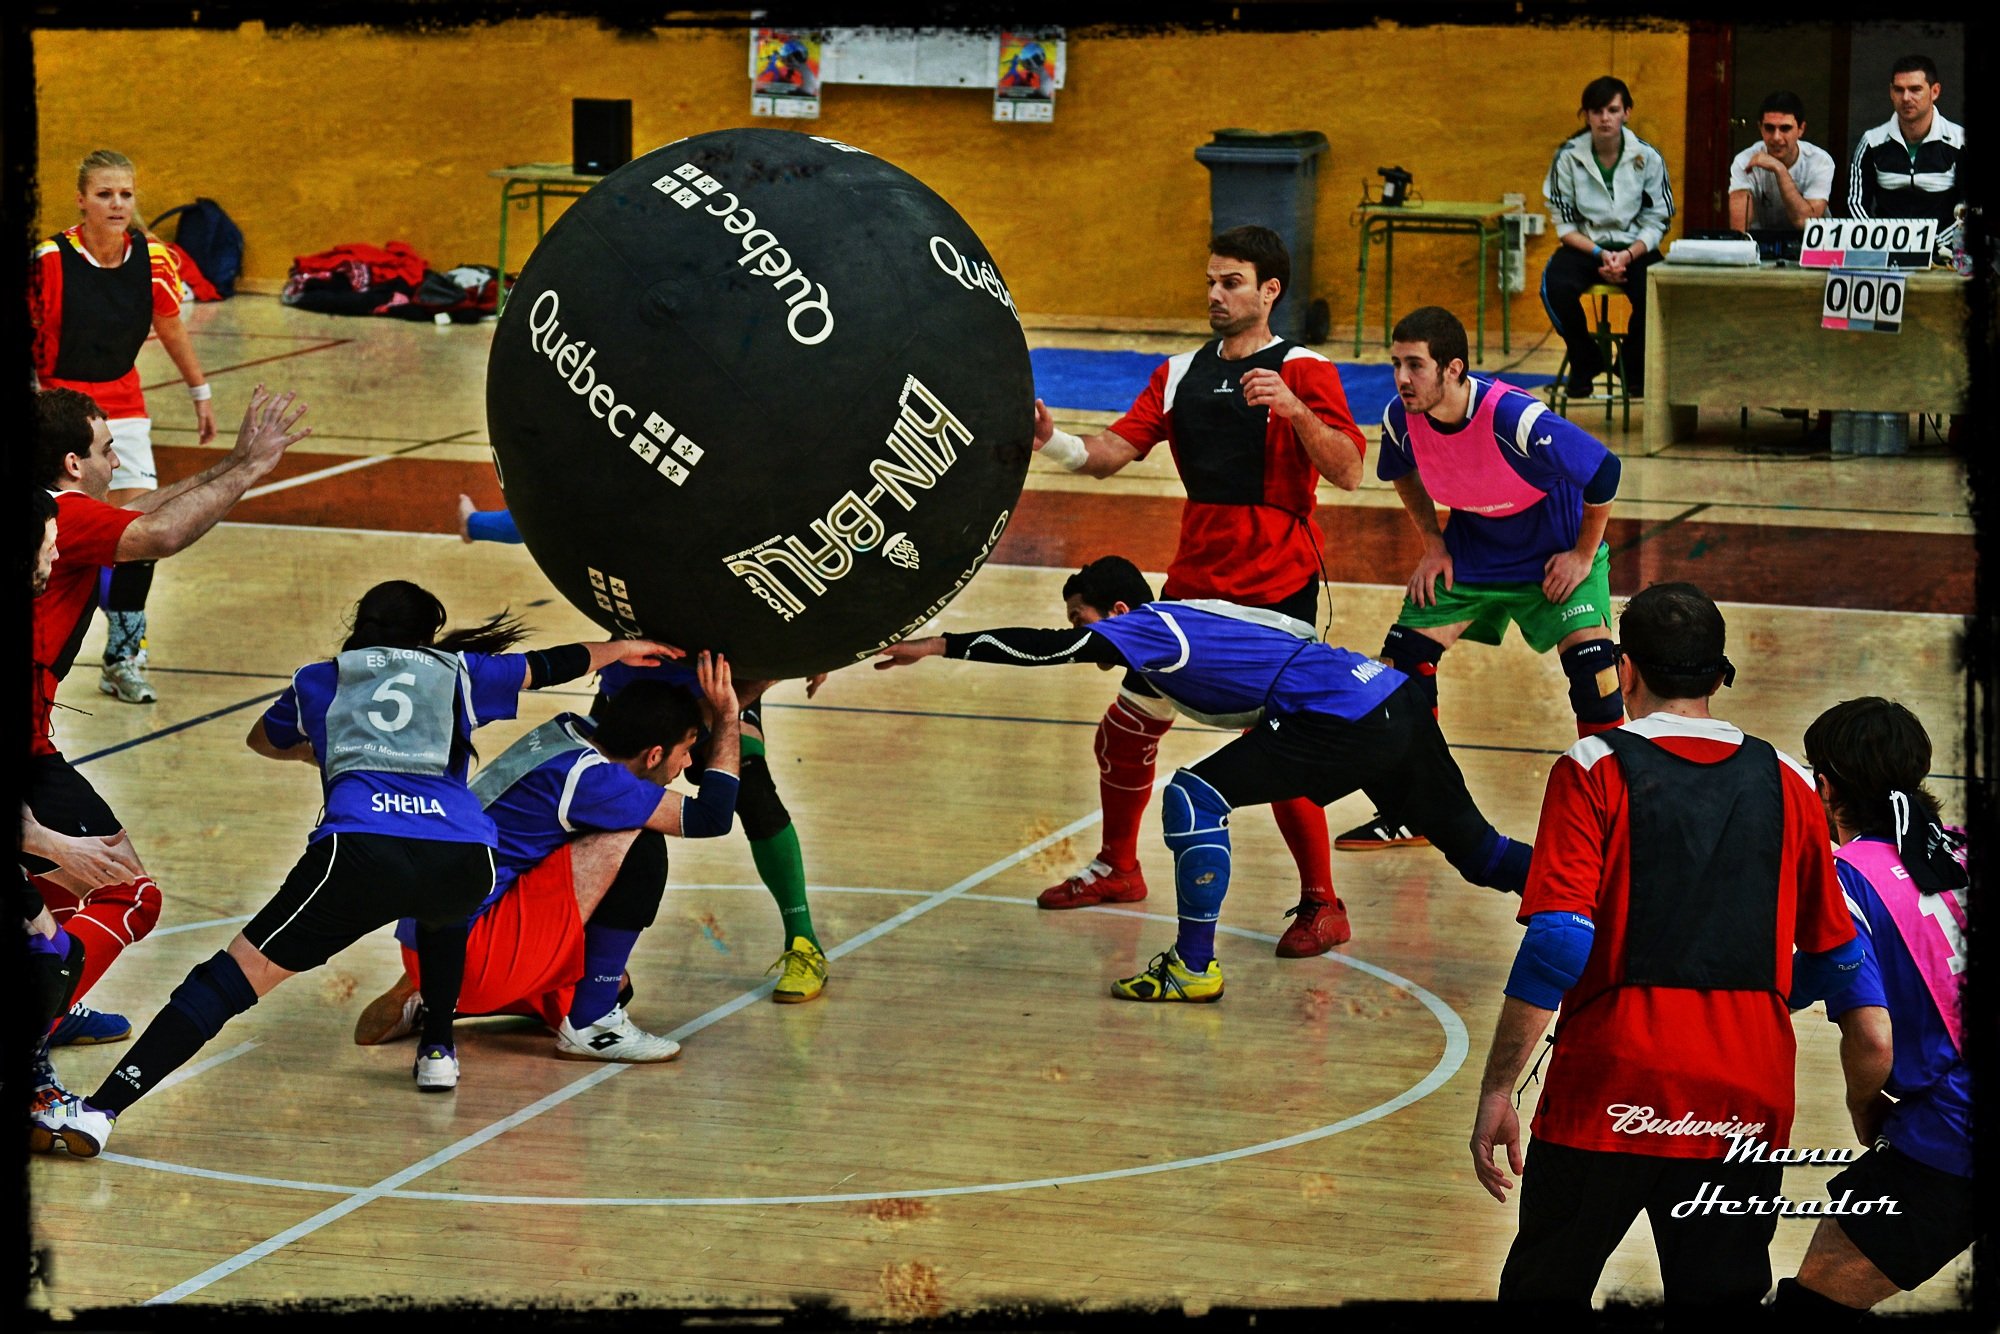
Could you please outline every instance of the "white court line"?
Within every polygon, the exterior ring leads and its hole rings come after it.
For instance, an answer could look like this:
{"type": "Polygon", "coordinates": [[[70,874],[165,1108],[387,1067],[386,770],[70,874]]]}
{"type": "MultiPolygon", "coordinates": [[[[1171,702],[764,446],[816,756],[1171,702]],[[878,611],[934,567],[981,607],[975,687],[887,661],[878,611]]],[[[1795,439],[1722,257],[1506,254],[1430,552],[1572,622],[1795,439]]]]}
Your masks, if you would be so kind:
{"type": "MultiPolygon", "coordinates": [[[[994,1193],[1082,1184],[1161,1173],[1243,1159],[1330,1137],[1386,1117],[1434,1092],[1458,1072],[1470,1050],[1464,1021],[1448,1004],[1422,986],[1381,967],[1344,955],[1329,953],[1324,961],[1350,967],[1409,994],[1427,1009],[1443,1030],[1446,1045],[1437,1063],[1422,1080],[1388,1100],[1330,1124],[1264,1142],[1203,1155],[1124,1168],[1037,1179],[856,1192],[777,1196],[635,1197],[503,1195],[396,1189],[381,1191],[382,1197],[444,1203],[582,1207],[711,1207],[784,1206],[994,1193]]],[[[361,1188],[213,1170],[107,1153],[105,1157],[120,1164],[232,1183],[324,1193],[353,1194],[361,1188]]],[[[929,897],[928,892],[880,887],[816,887],[815,892],[929,897]]],[[[1081,911],[1172,924],[1172,915],[1100,905],[1081,911]]],[[[961,893],[959,901],[1028,906],[1035,901],[1027,897],[961,893]]],[[[1279,939],[1272,934],[1219,923],[1219,932],[1269,944],[1279,939]]],[[[762,884],[699,883],[678,888],[764,890],[762,884]]],[[[717,1017],[738,1005],[734,1003],[711,1014],[717,1017]]]]}
{"type": "Polygon", "coordinates": [[[309,484],[314,482],[375,465],[403,455],[397,454],[383,454],[359,457],[346,462],[247,490],[242,497],[244,501],[309,484]]]}
{"type": "Polygon", "coordinates": [[[226,1062],[248,1053],[261,1045],[257,1040],[248,1040],[198,1063],[178,1070],[159,1082],[150,1092],[156,1094],[193,1078],[226,1062]]]}
{"type": "MultiPolygon", "coordinates": [[[[624,1072],[629,1066],[613,1065],[577,1080],[513,1114],[474,1133],[256,1245],[149,1299],[144,1305],[171,1304],[197,1292],[337,1220],[574,1097],[624,1072]]],[[[838,958],[949,901],[998,874],[1101,820],[1101,812],[1093,812],[968,876],[828,951],[828,959],[838,958]]],[[[676,1040],[695,1033],[769,995],[777,981],[767,981],[667,1034],[676,1040]]]]}

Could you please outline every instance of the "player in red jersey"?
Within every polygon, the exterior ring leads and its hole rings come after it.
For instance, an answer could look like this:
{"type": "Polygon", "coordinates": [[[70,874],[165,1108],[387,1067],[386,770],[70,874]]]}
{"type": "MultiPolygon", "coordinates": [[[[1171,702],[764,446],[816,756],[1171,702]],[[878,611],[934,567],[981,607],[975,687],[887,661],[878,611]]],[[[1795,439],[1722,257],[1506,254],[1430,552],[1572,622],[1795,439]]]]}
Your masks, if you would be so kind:
{"type": "Polygon", "coordinates": [[[235,446],[219,463],[173,486],[146,491],[121,509],[104,501],[118,463],[110,425],[90,397],[71,389],[44,390],[38,395],[33,464],[36,484],[53,494],[58,511],[59,553],[32,613],[31,751],[26,772],[25,803],[34,820],[58,836],[99,840],[110,855],[138,869],[119,883],[94,883],[31,853],[20,858],[57,923],[84,942],[86,954],[72,999],[80,1000],[123,950],[148,934],[158,920],[162,900],[117,817],[55,745],[51,720],[57,687],[72,663],[84,632],[101,572],[116,562],[162,559],[189,546],[223,517],[242,494],[275,467],[287,447],[311,432],[298,424],[306,409],[290,395],[266,395],[261,384],[253,393],[235,446]]]}
{"type": "MultiPolygon", "coordinates": [[[[1188,495],[1163,595],[1173,600],[1212,599],[1283,612],[1310,627],[1316,625],[1325,537],[1312,517],[1320,478],[1350,492],[1359,485],[1366,442],[1350,413],[1337,370],[1325,356],[1271,334],[1270,311],[1290,285],[1290,257],[1275,231],[1239,226],[1212,239],[1207,270],[1208,314],[1217,339],[1162,364],[1124,417],[1088,439],[1057,430],[1047,408],[1037,400],[1036,449],[1070,471],[1105,478],[1168,442],[1188,495]]],[[[1057,909],[1142,900],[1148,891],[1137,861],[1138,825],[1151,796],[1158,742],[1172,724],[1172,707],[1137,675],[1129,673],[1095,734],[1104,822],[1101,848],[1089,866],[1038,896],[1039,907],[1057,909]]],[[[1302,798],[1272,806],[1299,869],[1303,896],[1276,950],[1281,957],[1311,957],[1351,938],[1346,909],[1333,891],[1326,819],[1323,809],[1302,798]]]]}
{"type": "Polygon", "coordinates": [[[1756,1306],[1772,1285],[1768,1256],[1783,1168],[1760,1150],[1787,1147],[1794,1108],[1795,1039],[1789,1011],[1839,990],[1863,959],[1835,875],[1826,819],[1810,774],[1792,758],[1710,714],[1709,697],[1733,679],[1721,613],[1693,584],[1665,583],[1636,594],[1621,613],[1618,669],[1632,721],[1578,741],[1552,768],[1519,919],[1526,925],[1487,1061],[1470,1149],[1481,1185],[1503,1202],[1513,1182],[1493,1160],[1498,1146],[1523,1181],[1519,1231],[1498,1284],[1501,1301],[1588,1303],[1604,1264],[1642,1208],[1649,1214],[1668,1304],[1756,1306]],[[1562,1009],[1525,1170],[1513,1090],[1558,1006],[1562,1009]]]}
{"type": "MultiPolygon", "coordinates": [[[[99,149],[79,165],[77,200],[81,221],[36,247],[30,269],[29,308],[34,331],[32,361],[39,388],[70,388],[91,396],[110,422],[119,465],[110,482],[109,503],[120,506],[158,485],[148,413],[135,361],[150,331],[155,333],[187,385],[195,411],[199,443],[206,444],[216,435],[210,390],[181,317],[180,277],[172,251],[139,224],[133,163],[119,153],[99,149]]],[[[109,628],[99,690],[126,703],[152,703],[158,696],[144,674],[145,608],[153,571],[151,561],[130,561],[114,572],[103,597],[109,628]]]]}

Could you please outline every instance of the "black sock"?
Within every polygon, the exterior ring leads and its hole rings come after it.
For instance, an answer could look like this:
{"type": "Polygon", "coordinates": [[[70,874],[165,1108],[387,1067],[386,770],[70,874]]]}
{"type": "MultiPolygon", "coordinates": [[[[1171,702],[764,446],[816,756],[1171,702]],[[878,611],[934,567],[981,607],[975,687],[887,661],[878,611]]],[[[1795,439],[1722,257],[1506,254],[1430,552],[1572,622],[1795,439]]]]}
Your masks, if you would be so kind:
{"type": "Polygon", "coordinates": [[[87,1102],[92,1106],[117,1116],[193,1057],[208,1040],[194,1020],[171,1003],[158,1014],[87,1102]]]}
{"type": "Polygon", "coordinates": [[[417,926],[416,949],[421,980],[420,989],[424,1004],[424,1016],[420,1042],[423,1046],[440,1045],[453,1046],[452,1025],[463,981],[468,928],[463,922],[444,926],[417,926]]]}

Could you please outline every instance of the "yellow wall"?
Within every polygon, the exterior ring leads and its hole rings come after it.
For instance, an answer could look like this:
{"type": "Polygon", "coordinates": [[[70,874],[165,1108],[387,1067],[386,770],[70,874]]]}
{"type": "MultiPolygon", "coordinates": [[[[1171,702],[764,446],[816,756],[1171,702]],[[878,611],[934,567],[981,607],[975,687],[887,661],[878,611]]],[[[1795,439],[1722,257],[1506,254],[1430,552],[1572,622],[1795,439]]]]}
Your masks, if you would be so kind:
{"type": "MultiPolygon", "coordinates": [[[[407,240],[439,267],[495,260],[498,187],[485,173],[499,164],[567,159],[571,97],[630,97],[636,150],[714,128],[784,123],[863,146],[913,172],[954,204],[990,246],[1024,312],[1161,319],[1200,318],[1209,177],[1191,154],[1218,127],[1321,129],[1333,145],[1322,166],[1314,295],[1331,301],[1337,328],[1352,321],[1357,237],[1348,213],[1377,166],[1401,163],[1431,199],[1479,199],[1519,190],[1540,210],[1539,182],[1557,141],[1577,127],[1576,95],[1592,76],[1614,72],[1635,89],[1634,130],[1659,145],[1676,168],[1683,156],[1687,39],[1681,27],[1417,27],[1288,34],[1070,34],[1070,67],[1052,126],[996,125],[982,92],[830,85],[819,122],[756,121],[748,115],[747,34],[741,28],[617,37],[586,21],[541,18],[431,35],[351,29],[320,31],[43,32],[36,35],[43,229],[73,221],[74,162],[93,147],[112,146],[136,160],[147,215],[204,193],[223,203],[247,235],[247,277],[263,285],[281,281],[293,256],[343,242],[407,240]]],[[[1397,308],[1437,301],[1471,315],[1473,248],[1464,237],[1408,238],[1397,245],[1397,308]]],[[[1535,337],[1546,327],[1533,287],[1553,238],[1531,241],[1529,290],[1515,298],[1514,317],[1535,337]]]]}

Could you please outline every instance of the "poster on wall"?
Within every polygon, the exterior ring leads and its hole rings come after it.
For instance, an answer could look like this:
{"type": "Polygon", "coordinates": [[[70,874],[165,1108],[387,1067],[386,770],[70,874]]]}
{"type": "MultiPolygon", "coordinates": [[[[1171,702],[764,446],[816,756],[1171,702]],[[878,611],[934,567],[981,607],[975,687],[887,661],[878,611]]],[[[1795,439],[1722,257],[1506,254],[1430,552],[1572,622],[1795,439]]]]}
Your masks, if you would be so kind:
{"type": "Polygon", "coordinates": [[[819,117],[822,43],[818,33],[757,27],[752,33],[752,115],[815,119],[819,117]]]}
{"type": "Polygon", "coordinates": [[[1058,82],[1059,28],[1022,31],[1003,31],[999,39],[994,108],[994,121],[1047,123],[1052,121],[1054,92],[1058,82]]]}

